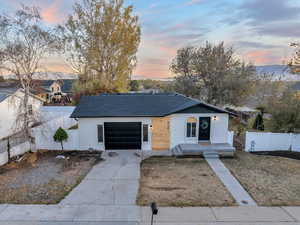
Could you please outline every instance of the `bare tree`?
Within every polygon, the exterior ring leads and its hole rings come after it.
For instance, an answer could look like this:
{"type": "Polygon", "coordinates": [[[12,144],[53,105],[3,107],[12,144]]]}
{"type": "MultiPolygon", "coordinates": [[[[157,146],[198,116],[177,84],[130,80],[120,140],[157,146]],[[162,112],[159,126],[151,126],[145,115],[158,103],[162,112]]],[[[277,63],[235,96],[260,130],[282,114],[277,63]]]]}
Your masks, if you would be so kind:
{"type": "Polygon", "coordinates": [[[6,15],[0,15],[0,67],[1,71],[15,75],[17,79],[23,95],[17,96],[19,100],[15,129],[22,132],[27,139],[31,136],[30,131],[31,126],[36,122],[35,114],[31,112],[31,107],[29,103],[29,97],[34,84],[33,76],[41,69],[41,60],[50,54],[60,49],[58,40],[54,30],[47,29],[43,23],[39,11],[36,7],[27,7],[22,5],[21,9],[17,10],[12,16],[6,15]]]}

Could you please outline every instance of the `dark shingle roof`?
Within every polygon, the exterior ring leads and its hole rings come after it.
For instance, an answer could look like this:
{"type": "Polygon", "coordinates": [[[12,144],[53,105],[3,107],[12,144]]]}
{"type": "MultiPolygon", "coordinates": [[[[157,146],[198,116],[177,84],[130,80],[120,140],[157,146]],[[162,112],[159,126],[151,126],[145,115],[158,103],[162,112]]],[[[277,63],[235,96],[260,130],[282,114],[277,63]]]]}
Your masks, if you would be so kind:
{"type": "Polygon", "coordinates": [[[4,82],[0,84],[0,102],[4,101],[6,98],[15,93],[18,89],[18,85],[16,83],[4,82]]]}
{"type": "Polygon", "coordinates": [[[0,102],[4,101],[9,95],[7,94],[0,93],[0,102]]]}
{"type": "Polygon", "coordinates": [[[106,117],[156,117],[165,116],[173,113],[177,113],[181,111],[197,105],[201,107],[208,108],[214,112],[223,113],[229,113],[222,109],[212,106],[206,104],[194,99],[189,98],[179,94],[134,94],[104,94],[97,96],[85,96],[81,98],[80,102],[72,114],[70,118],[83,118],[106,117]]]}

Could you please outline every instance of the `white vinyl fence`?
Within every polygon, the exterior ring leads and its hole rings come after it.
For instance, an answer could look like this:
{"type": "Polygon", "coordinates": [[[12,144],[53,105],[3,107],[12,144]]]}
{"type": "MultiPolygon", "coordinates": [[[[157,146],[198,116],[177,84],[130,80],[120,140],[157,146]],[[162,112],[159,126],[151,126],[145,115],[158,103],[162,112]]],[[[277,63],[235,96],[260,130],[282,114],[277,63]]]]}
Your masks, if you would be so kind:
{"type": "Polygon", "coordinates": [[[234,136],[234,131],[228,131],[227,143],[231,145],[232,146],[233,146],[234,136]]]}
{"type": "Polygon", "coordinates": [[[61,144],[54,141],[53,137],[58,128],[61,127],[68,133],[68,140],[64,142],[63,143],[64,149],[67,150],[79,150],[79,146],[78,129],[72,130],[67,130],[71,127],[77,124],[77,120],[71,118],[67,117],[62,117],[48,122],[43,124],[40,126],[33,129],[33,135],[35,139],[35,144],[36,149],[53,150],[62,150],[61,145],[61,144]]]}
{"type": "Polygon", "coordinates": [[[279,151],[277,150],[286,151],[295,151],[300,152],[300,134],[286,133],[281,133],[259,132],[246,132],[246,136],[245,151],[249,152],[264,151],[279,151]]]}
{"type": "MultiPolygon", "coordinates": [[[[18,156],[23,154],[31,150],[33,150],[34,146],[31,145],[28,141],[17,145],[10,148],[10,157],[18,156]]],[[[8,162],[8,153],[7,148],[2,148],[0,151],[0,167],[8,162]]]]}
{"type": "Polygon", "coordinates": [[[18,134],[12,136],[6,139],[0,140],[0,166],[6,164],[8,161],[8,148],[11,156],[12,157],[21,155],[31,150],[42,149],[57,150],[61,150],[61,144],[54,142],[53,137],[57,129],[61,127],[67,131],[69,138],[64,144],[64,150],[78,150],[79,143],[78,142],[78,130],[67,130],[71,127],[77,124],[76,120],[69,118],[70,115],[74,109],[74,107],[59,107],[51,106],[49,107],[41,107],[41,111],[43,116],[43,121],[48,121],[37,127],[32,128],[32,134],[35,139],[35,144],[31,144],[28,140],[24,140],[24,138],[18,136],[18,134]]]}
{"type": "Polygon", "coordinates": [[[43,106],[40,108],[42,120],[46,122],[57,118],[64,117],[68,117],[71,115],[75,108],[74,106],[43,106]]]}

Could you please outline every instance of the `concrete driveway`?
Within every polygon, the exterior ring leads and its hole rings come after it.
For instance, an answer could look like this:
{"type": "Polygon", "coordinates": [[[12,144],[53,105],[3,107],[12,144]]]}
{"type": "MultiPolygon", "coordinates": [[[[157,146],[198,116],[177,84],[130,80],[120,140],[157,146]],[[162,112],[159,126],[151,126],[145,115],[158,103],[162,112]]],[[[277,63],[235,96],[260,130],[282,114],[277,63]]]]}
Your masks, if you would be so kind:
{"type": "Polygon", "coordinates": [[[100,163],[92,168],[92,169],[84,179],[65,199],[61,201],[60,205],[87,205],[124,206],[135,205],[136,197],[138,190],[140,174],[140,158],[136,156],[134,151],[118,151],[115,156],[110,157],[107,152],[104,155],[105,161],[100,163]]]}

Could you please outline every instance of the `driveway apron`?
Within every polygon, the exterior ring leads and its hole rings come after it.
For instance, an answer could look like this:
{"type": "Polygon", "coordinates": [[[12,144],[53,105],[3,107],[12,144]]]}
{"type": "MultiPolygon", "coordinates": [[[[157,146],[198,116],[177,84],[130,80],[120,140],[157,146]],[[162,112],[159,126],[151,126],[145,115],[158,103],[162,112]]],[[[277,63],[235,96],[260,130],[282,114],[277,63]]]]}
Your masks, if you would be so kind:
{"type": "Polygon", "coordinates": [[[60,204],[65,205],[119,205],[135,205],[136,195],[137,195],[140,175],[140,158],[136,156],[134,151],[119,151],[110,158],[109,153],[104,153],[105,160],[92,168],[92,169],[84,179],[60,204]]]}

